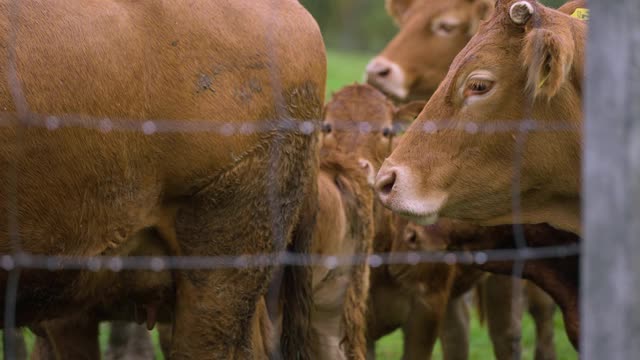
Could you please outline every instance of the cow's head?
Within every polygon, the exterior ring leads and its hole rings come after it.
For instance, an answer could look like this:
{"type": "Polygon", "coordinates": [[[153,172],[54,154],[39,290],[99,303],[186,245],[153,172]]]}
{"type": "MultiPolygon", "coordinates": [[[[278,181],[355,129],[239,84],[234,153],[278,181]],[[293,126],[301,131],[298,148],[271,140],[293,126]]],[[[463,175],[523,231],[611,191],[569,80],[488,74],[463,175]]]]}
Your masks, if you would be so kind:
{"type": "MultiPolygon", "coordinates": [[[[441,262],[418,262],[416,257],[416,262],[408,261],[391,262],[388,266],[389,275],[406,289],[412,292],[447,295],[455,270],[451,265],[441,262]]],[[[391,252],[397,256],[414,256],[423,252],[446,251],[449,243],[449,237],[452,230],[451,221],[440,221],[437,225],[422,226],[396,216],[394,222],[397,230],[391,244],[391,252]]]]}
{"type": "Polygon", "coordinates": [[[383,93],[368,85],[355,84],[344,88],[334,94],[325,107],[323,129],[323,143],[336,146],[346,153],[355,154],[362,159],[362,167],[370,166],[374,176],[386,157],[390,155],[392,149],[393,139],[406,129],[424,106],[424,102],[413,102],[398,108],[391,103],[383,93]]]}
{"type": "Polygon", "coordinates": [[[578,232],[582,111],[581,101],[586,23],[532,1],[498,0],[493,17],[480,25],[480,30],[455,59],[445,79],[377,175],[376,186],[381,201],[392,210],[422,223],[431,223],[441,216],[490,224],[529,222],[547,222],[574,232],[578,232]]]}
{"type": "Polygon", "coordinates": [[[426,100],[430,97],[445,76],[450,65],[456,55],[476,32],[480,22],[490,14],[493,8],[493,0],[386,0],[386,6],[388,12],[399,26],[400,31],[381,53],[370,62],[366,69],[367,81],[391,96],[402,101],[414,99],[426,100]]]}

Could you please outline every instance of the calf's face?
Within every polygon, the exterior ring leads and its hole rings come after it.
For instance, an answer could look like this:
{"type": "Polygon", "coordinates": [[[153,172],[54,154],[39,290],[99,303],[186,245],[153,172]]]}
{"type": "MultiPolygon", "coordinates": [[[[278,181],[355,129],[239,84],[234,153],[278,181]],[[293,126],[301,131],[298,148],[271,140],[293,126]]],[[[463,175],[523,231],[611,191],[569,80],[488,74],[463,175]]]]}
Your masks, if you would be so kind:
{"type": "Polygon", "coordinates": [[[414,119],[424,106],[424,102],[413,102],[397,108],[390,102],[384,94],[371,86],[357,84],[346,87],[335,93],[325,107],[323,129],[323,143],[336,146],[343,152],[356,155],[377,171],[386,157],[391,153],[394,138],[414,119]]]}
{"type": "MultiPolygon", "coordinates": [[[[504,1],[498,0],[493,17],[480,25],[479,32],[456,57],[445,79],[377,175],[376,188],[383,205],[422,224],[434,223],[439,215],[464,220],[473,220],[486,225],[526,222],[553,222],[549,211],[562,202],[579,200],[580,174],[581,85],[583,70],[583,54],[586,26],[583,22],[532,1],[504,1]],[[517,220],[512,217],[515,210],[520,216],[517,220]]],[[[558,226],[572,231],[571,219],[558,226]]]]}
{"type": "Polygon", "coordinates": [[[480,22],[492,11],[493,3],[489,0],[387,0],[386,5],[388,11],[400,28],[398,33],[380,54],[370,61],[366,69],[367,82],[398,100],[403,101],[416,99],[425,100],[431,96],[445,76],[450,65],[456,55],[476,32],[480,22]]]}

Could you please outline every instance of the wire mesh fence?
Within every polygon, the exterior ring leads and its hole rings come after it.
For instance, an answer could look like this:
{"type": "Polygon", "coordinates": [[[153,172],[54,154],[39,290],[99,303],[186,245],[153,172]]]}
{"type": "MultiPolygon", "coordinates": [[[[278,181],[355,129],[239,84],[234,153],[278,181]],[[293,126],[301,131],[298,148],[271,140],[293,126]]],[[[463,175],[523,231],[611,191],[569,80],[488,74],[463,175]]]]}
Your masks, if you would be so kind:
{"type": "MultiPolygon", "coordinates": [[[[16,317],[16,308],[20,300],[21,271],[36,270],[53,273],[71,270],[84,270],[92,272],[114,272],[146,270],[152,272],[207,270],[215,271],[228,269],[245,270],[283,267],[321,267],[329,270],[366,264],[373,269],[400,264],[408,265],[433,264],[481,266],[490,263],[509,263],[515,284],[522,277],[527,261],[576,257],[580,255],[580,244],[574,243],[551,246],[530,244],[523,226],[521,195],[524,149],[529,135],[544,133],[578,133],[582,130],[570,121],[537,121],[532,114],[533,109],[526,109],[526,118],[519,120],[468,121],[464,122],[432,119],[423,123],[421,127],[414,126],[402,130],[427,138],[443,131],[463,133],[480,137],[498,134],[511,134],[514,140],[512,149],[506,150],[512,154],[511,209],[513,216],[509,248],[395,251],[378,252],[374,251],[340,254],[297,253],[286,250],[211,256],[204,254],[177,257],[168,250],[163,254],[122,256],[79,254],[75,256],[51,253],[32,253],[20,237],[21,224],[18,189],[21,178],[17,163],[2,163],[8,189],[3,189],[8,228],[2,231],[2,253],[0,257],[0,267],[4,272],[4,359],[15,358],[19,350],[13,330],[21,322],[16,317]]],[[[267,134],[294,134],[307,137],[321,136],[323,120],[314,118],[291,120],[285,113],[276,113],[276,118],[261,122],[225,118],[213,119],[130,119],[114,117],[97,117],[81,114],[43,114],[30,111],[25,91],[20,82],[20,69],[15,48],[20,39],[12,29],[19,20],[21,1],[10,1],[10,7],[3,7],[9,14],[8,59],[5,63],[8,82],[15,110],[0,112],[0,131],[18,130],[18,141],[26,141],[26,134],[31,130],[46,131],[54,136],[68,129],[82,129],[98,134],[132,134],[143,137],[152,137],[165,134],[192,134],[217,136],[231,138],[267,134]]],[[[273,235],[274,249],[284,249],[286,240],[284,225],[279,222],[280,192],[276,174],[265,171],[254,176],[267,178],[272,189],[267,191],[271,228],[269,232],[273,235]]],[[[377,122],[367,119],[351,119],[353,123],[343,128],[335,125],[335,131],[353,131],[363,134],[382,132],[377,122]]],[[[282,153],[284,137],[275,137],[267,155],[273,171],[285,160],[282,153]]],[[[383,3],[370,1],[350,1],[349,14],[357,13],[358,6],[367,8],[367,13],[383,12],[383,3]]],[[[275,102],[284,104],[281,79],[273,72],[269,87],[274,93],[275,102]]],[[[349,34],[350,41],[342,41],[333,28],[329,44],[353,44],[362,34],[349,34]]],[[[512,295],[513,308],[518,307],[522,294],[515,290],[512,295]]],[[[378,44],[380,39],[394,34],[379,34],[369,43],[378,44]]],[[[331,13],[314,14],[318,18],[332,17],[331,13]]],[[[50,210],[54,212],[66,211],[61,208],[50,210]]],[[[334,14],[343,19],[345,14],[334,14]]],[[[516,350],[513,355],[519,357],[520,353],[516,350]]],[[[326,20],[325,27],[333,22],[326,20]]],[[[32,189],[39,192],[47,189],[32,189]]],[[[342,82],[345,86],[350,79],[342,82]]]]}

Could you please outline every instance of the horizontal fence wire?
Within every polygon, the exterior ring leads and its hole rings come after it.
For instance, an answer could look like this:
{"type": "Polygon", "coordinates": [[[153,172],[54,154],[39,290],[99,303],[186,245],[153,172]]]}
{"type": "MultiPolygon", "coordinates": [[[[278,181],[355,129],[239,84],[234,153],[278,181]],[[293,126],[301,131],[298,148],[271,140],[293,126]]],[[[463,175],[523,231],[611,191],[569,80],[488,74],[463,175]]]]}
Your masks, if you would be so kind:
{"type": "Polygon", "coordinates": [[[24,269],[37,269],[53,271],[68,270],[84,270],[99,271],[104,270],[116,272],[126,270],[151,270],[155,271],[174,270],[191,270],[237,268],[248,268],[284,265],[289,266],[322,266],[330,269],[342,266],[351,266],[365,263],[373,267],[384,265],[401,264],[416,265],[420,263],[472,264],[482,265],[491,262],[538,260],[552,258],[559,258],[579,255],[580,249],[578,244],[541,247],[527,247],[515,249],[491,249],[480,251],[411,251],[363,254],[354,254],[346,256],[302,254],[287,252],[269,253],[253,255],[219,256],[94,256],[80,257],[37,255],[22,253],[0,256],[0,268],[9,271],[19,268],[24,269]]]}
{"type": "MultiPolygon", "coordinates": [[[[225,136],[240,135],[278,131],[287,132],[287,131],[311,134],[322,129],[322,119],[295,119],[265,120],[258,124],[252,122],[209,119],[157,119],[153,120],[98,117],[90,117],[79,115],[61,115],[55,116],[35,114],[31,114],[18,120],[15,113],[0,113],[0,127],[12,127],[20,125],[30,128],[45,128],[51,131],[67,128],[76,128],[96,130],[105,133],[118,131],[127,132],[139,132],[146,135],[150,135],[158,133],[213,133],[225,136]]],[[[581,132],[580,124],[560,120],[543,122],[532,119],[510,120],[495,120],[479,122],[470,121],[458,122],[445,119],[431,119],[424,121],[421,127],[413,127],[401,130],[412,132],[423,132],[427,134],[432,134],[444,130],[453,130],[462,131],[473,134],[477,133],[526,132],[581,132]]],[[[341,131],[357,131],[361,133],[366,133],[383,130],[377,123],[365,119],[361,120],[349,120],[349,123],[339,121],[331,125],[333,129],[341,131]]]]}

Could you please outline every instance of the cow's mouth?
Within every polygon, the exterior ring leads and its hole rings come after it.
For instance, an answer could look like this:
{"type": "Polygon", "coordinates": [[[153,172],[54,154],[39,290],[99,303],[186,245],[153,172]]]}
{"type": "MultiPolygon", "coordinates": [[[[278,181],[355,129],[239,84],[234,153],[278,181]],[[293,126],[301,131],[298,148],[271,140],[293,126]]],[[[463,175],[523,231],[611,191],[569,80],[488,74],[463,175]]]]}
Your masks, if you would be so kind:
{"type": "Polygon", "coordinates": [[[436,224],[439,218],[438,212],[434,212],[426,214],[420,215],[415,214],[401,211],[397,213],[404,218],[417,224],[421,226],[428,226],[436,224]]]}
{"type": "Polygon", "coordinates": [[[394,102],[401,103],[407,102],[409,93],[406,89],[394,86],[390,86],[386,83],[382,82],[378,82],[378,81],[374,79],[368,81],[369,84],[375,87],[382,92],[388,97],[392,99],[394,102]]]}

